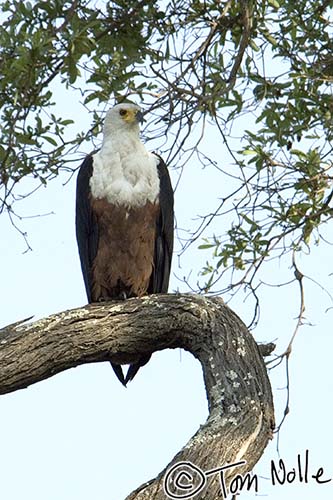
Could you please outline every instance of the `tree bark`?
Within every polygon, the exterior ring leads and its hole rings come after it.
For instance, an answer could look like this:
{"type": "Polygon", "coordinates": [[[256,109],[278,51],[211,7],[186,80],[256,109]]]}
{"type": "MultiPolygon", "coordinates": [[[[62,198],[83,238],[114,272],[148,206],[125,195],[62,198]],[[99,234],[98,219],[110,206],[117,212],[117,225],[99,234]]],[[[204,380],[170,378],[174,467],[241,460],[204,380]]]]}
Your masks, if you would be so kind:
{"type": "Polygon", "coordinates": [[[262,454],[271,436],[274,425],[274,413],[271,389],[264,362],[258,346],[244,324],[233,311],[226,306],[220,298],[206,298],[201,296],[177,295],[155,295],[118,302],[94,304],[78,309],[63,312],[29,324],[20,322],[0,330],[0,394],[8,393],[45,379],[62,371],[84,363],[107,361],[124,364],[132,363],[145,354],[168,348],[183,348],[193,354],[202,364],[209,409],[209,415],[206,422],[158,476],[129,495],[126,500],[160,500],[168,498],[188,498],[192,492],[199,499],[212,500],[225,497],[230,488],[236,487],[237,475],[244,475],[251,470],[262,454]],[[217,468],[245,461],[227,470],[213,472],[217,468]]]}

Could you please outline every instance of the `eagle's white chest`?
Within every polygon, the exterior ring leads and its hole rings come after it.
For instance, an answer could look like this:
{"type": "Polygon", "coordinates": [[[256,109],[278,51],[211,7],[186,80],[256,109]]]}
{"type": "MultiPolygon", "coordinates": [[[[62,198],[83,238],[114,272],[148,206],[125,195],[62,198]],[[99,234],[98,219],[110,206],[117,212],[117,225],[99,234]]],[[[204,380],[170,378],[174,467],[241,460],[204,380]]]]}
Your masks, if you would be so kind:
{"type": "Polygon", "coordinates": [[[91,193],[93,197],[99,199],[106,198],[109,203],[131,207],[146,205],[147,201],[153,203],[158,200],[160,185],[157,168],[158,158],[147,151],[139,139],[125,138],[121,141],[104,142],[102,149],[93,156],[93,172],[90,182],[91,193]]]}

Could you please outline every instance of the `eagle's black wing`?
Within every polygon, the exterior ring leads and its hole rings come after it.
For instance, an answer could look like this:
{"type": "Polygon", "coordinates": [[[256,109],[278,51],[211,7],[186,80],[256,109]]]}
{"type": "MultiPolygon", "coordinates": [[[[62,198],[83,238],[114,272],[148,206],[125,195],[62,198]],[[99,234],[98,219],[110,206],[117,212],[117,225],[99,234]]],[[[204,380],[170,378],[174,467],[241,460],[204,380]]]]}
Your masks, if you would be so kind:
{"type": "MultiPolygon", "coordinates": [[[[168,289],[173,248],[174,228],[173,230],[174,216],[174,199],[172,186],[168,170],[166,165],[160,156],[156,155],[160,161],[157,166],[160,182],[159,202],[160,208],[156,224],[156,232],[154,256],[154,266],[147,292],[148,294],[159,293],[166,293],[168,289]]],[[[125,380],[125,384],[133,379],[139,369],[149,361],[151,355],[149,354],[141,358],[137,363],[130,365],[125,380]]]]}
{"type": "Polygon", "coordinates": [[[172,186],[168,170],[166,165],[160,156],[156,155],[160,161],[157,166],[160,182],[159,202],[160,208],[156,226],[156,233],[154,257],[154,266],[153,271],[147,292],[148,294],[157,293],[166,293],[168,289],[172,255],[174,231],[173,232],[174,218],[174,199],[172,186]]]}
{"type": "Polygon", "coordinates": [[[76,235],[80,259],[82,272],[89,304],[91,301],[91,275],[93,262],[97,254],[98,242],[98,227],[93,215],[91,208],[90,197],[90,189],[89,182],[93,172],[93,157],[89,154],[83,162],[79,170],[77,179],[76,202],[76,235]]]}

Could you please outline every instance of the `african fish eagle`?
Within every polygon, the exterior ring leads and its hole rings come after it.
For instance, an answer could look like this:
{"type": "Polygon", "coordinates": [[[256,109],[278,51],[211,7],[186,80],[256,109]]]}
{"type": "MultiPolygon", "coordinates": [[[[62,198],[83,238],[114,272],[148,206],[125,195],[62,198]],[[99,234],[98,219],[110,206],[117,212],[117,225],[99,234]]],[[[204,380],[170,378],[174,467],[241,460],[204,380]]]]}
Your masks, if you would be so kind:
{"type": "MultiPolygon", "coordinates": [[[[87,155],[80,168],[77,179],[76,208],[76,234],[84,282],[89,303],[101,301],[117,300],[157,293],[167,293],[168,287],[173,246],[173,192],[167,167],[161,157],[154,153],[148,152],[139,137],[139,123],[143,121],[143,115],[138,105],[127,103],[115,105],[107,112],[104,123],[102,147],[96,154],[87,155]]],[[[140,367],[147,363],[151,354],[147,354],[129,367],[125,378],[120,364],[111,363],[118,378],[124,386],[133,379],[140,367]]]]}

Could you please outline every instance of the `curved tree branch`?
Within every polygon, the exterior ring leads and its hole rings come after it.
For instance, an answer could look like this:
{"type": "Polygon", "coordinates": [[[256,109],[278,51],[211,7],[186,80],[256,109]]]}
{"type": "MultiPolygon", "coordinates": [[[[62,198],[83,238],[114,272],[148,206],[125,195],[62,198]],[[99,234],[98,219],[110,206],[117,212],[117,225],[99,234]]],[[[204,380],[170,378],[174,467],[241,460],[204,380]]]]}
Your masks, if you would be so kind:
{"type": "Polygon", "coordinates": [[[161,499],[170,498],[188,498],[189,488],[200,493],[199,499],[215,499],[223,496],[223,487],[227,488],[235,475],[249,472],[261,456],[274,428],[274,414],[271,390],[264,362],[257,345],[245,326],[235,313],[226,306],[221,299],[189,295],[153,295],[147,297],[119,302],[95,304],[57,314],[30,324],[16,323],[0,331],[0,395],[20,389],[67,369],[85,363],[111,360],[117,363],[134,363],[142,354],[168,348],[183,348],[193,354],[202,364],[209,409],[209,416],[206,422],[157,478],[145,484],[128,496],[127,500],[161,499]],[[247,462],[220,474],[220,478],[211,471],[224,465],[243,461],[247,462]],[[186,491],[178,487],[186,481],[186,491]],[[179,461],[188,463],[176,466],[179,461]]]}

